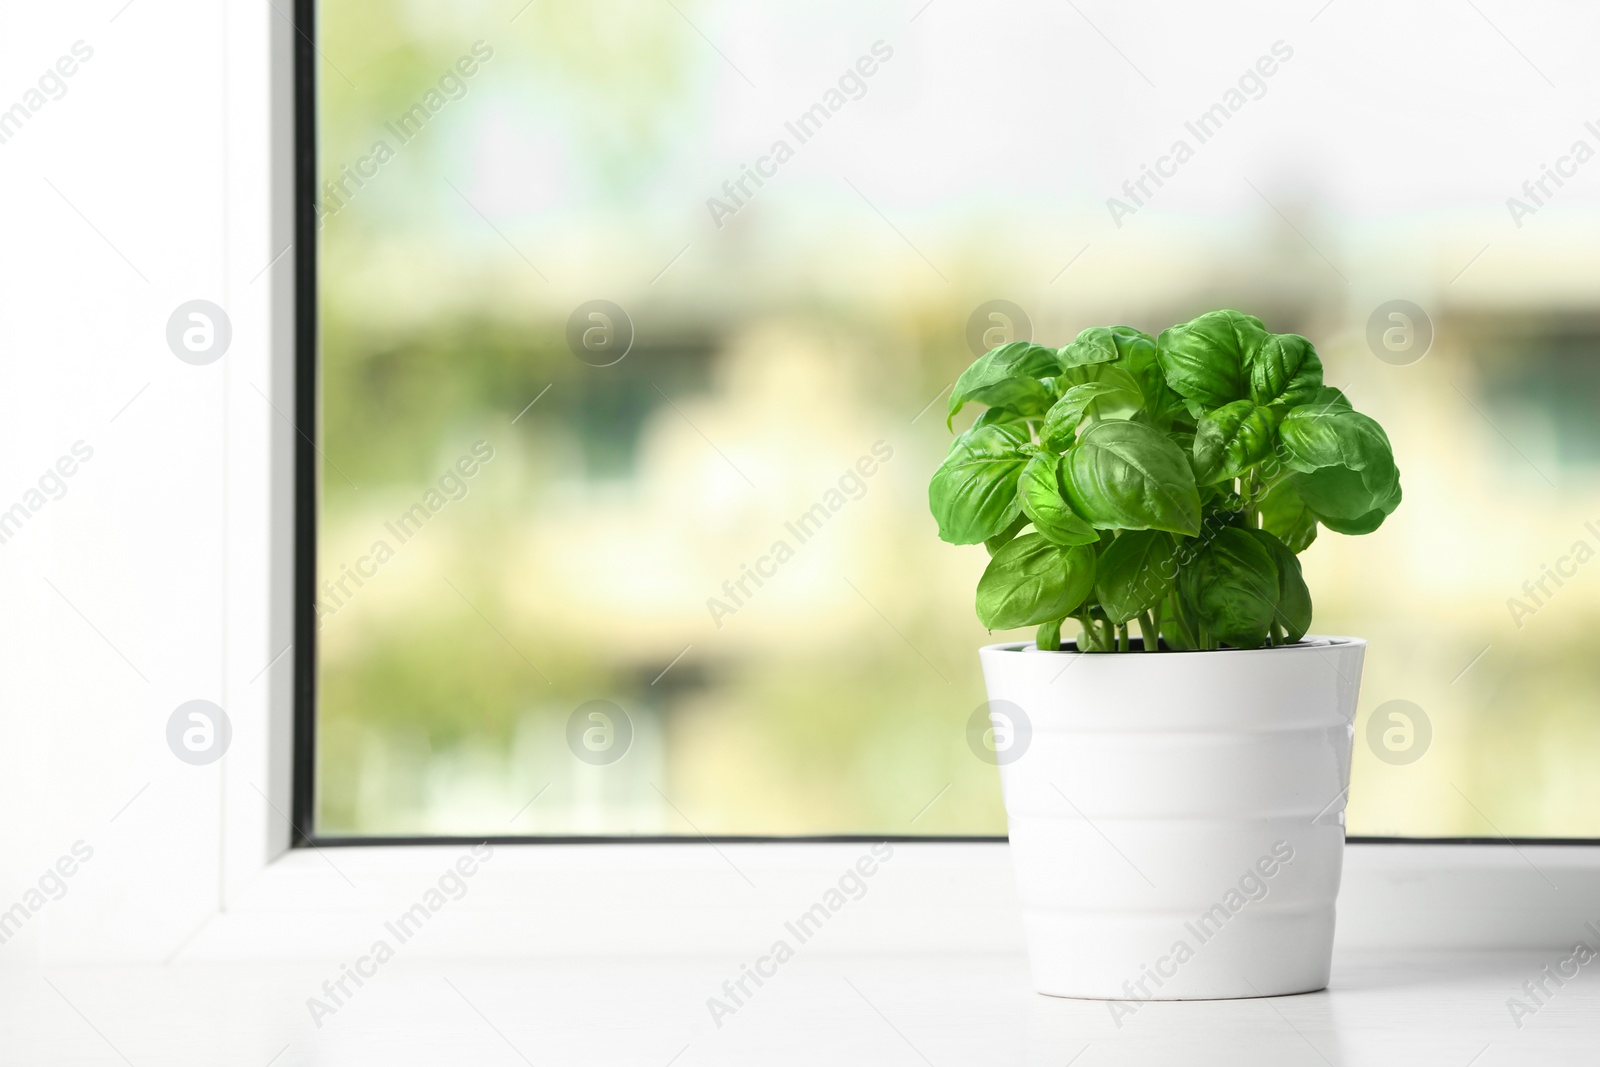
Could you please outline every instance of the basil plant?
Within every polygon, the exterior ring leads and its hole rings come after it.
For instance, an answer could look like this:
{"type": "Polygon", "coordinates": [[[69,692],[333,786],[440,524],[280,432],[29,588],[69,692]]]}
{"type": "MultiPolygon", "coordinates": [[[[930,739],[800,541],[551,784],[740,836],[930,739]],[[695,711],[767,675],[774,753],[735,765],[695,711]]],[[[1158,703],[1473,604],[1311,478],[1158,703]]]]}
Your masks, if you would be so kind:
{"type": "Polygon", "coordinates": [[[976,588],[977,617],[989,630],[1036,626],[1038,647],[1059,650],[1065,621],[1077,620],[1079,651],[1128,651],[1131,625],[1137,621],[1144,651],[1261,647],[1298,642],[1311,626],[1312,604],[1297,557],[1324,528],[1347,535],[1374,532],[1401,501],[1401,487],[1389,440],[1375,421],[1355,411],[1341,391],[1323,385],[1321,361],[1306,337],[1268,332],[1259,318],[1221,309],[1152,336],[1127,326],[1090,328],[1061,349],[1021,341],[995,347],[972,364],[954,384],[947,423],[969,402],[988,407],[970,428],[957,436],[931,481],[928,500],[942,539],[955,545],[984,544],[992,557],[976,588]]]}

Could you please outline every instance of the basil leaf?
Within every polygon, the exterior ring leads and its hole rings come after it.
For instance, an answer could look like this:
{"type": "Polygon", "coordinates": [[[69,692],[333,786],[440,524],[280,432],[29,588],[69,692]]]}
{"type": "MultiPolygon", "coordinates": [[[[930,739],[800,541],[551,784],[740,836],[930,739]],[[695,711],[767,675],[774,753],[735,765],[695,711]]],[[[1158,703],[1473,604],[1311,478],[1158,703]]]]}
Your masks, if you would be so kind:
{"type": "Polygon", "coordinates": [[[1180,598],[1200,630],[1202,645],[1214,647],[1218,642],[1240,648],[1257,648],[1266,642],[1276,610],[1280,580],[1271,552],[1249,531],[1235,527],[1223,528],[1179,574],[1180,598]]]}
{"type": "Polygon", "coordinates": [[[1021,530],[1027,526],[1030,521],[1026,514],[1018,514],[1011,524],[999,533],[984,540],[984,544],[991,557],[1002,547],[1016,537],[1021,530]]]}
{"type": "Polygon", "coordinates": [[[1062,399],[1073,389],[1089,385],[1108,387],[1098,393],[1085,409],[1085,413],[1099,420],[1120,419],[1131,417],[1143,409],[1144,397],[1137,383],[1127,371],[1114,364],[1098,364],[1064,370],[1058,380],[1064,389],[1062,399]]]}
{"type": "Polygon", "coordinates": [[[1324,411],[1334,408],[1341,408],[1345,410],[1352,410],[1353,406],[1340,389],[1324,385],[1311,400],[1304,405],[1324,411]]]}
{"type": "Polygon", "coordinates": [[[1090,328],[1081,332],[1076,339],[1058,350],[1058,358],[1063,368],[1072,368],[1113,361],[1120,358],[1120,354],[1110,336],[1110,331],[1105,328],[1090,328]]]}
{"type": "Polygon", "coordinates": [[[1218,498],[1204,516],[1203,528],[1216,529],[1227,527],[1247,528],[1251,525],[1240,505],[1241,501],[1237,494],[1230,493],[1218,498]]]}
{"type": "Polygon", "coordinates": [[[1168,385],[1181,396],[1205,410],[1250,397],[1250,365],[1269,336],[1260,319],[1235,311],[1213,311],[1163,331],[1158,340],[1158,360],[1168,385]]]}
{"type": "Polygon", "coordinates": [[[1079,606],[1092,588],[1095,570],[1095,552],[1088,546],[1059,547],[1036,533],[1015,538],[995,555],[979,581],[975,598],[978,618],[989,630],[1017,628],[1062,619],[1079,606]]]}
{"type": "Polygon", "coordinates": [[[1168,385],[1159,361],[1157,343],[1148,334],[1138,333],[1141,343],[1129,343],[1123,348],[1124,356],[1121,365],[1135,381],[1144,399],[1144,411],[1149,422],[1159,429],[1168,429],[1177,415],[1184,411],[1183,399],[1168,385]]]}
{"type": "Polygon", "coordinates": [[[1047,651],[1059,651],[1061,647],[1061,626],[1065,619],[1057,619],[1040,625],[1036,638],[1036,645],[1039,649],[1047,651]]]}
{"type": "Polygon", "coordinates": [[[974,421],[973,428],[1004,423],[1015,423],[1021,421],[1026,417],[1015,411],[999,407],[990,407],[974,421]]]}
{"type": "Polygon", "coordinates": [[[1059,385],[1065,390],[1084,384],[1099,384],[1111,387],[1111,391],[1101,395],[1105,398],[1095,412],[1103,417],[1113,414],[1113,408],[1118,413],[1130,413],[1144,405],[1144,397],[1138,384],[1129,372],[1116,365],[1108,364],[1099,364],[1089,366],[1069,368],[1061,373],[1057,380],[1059,385]]]}
{"type": "Polygon", "coordinates": [[[1195,650],[1193,646],[1185,635],[1178,619],[1170,614],[1162,617],[1160,625],[1160,639],[1170,650],[1181,651],[1195,650]]]}
{"type": "Polygon", "coordinates": [[[1093,544],[1099,540],[1099,532],[1073,512],[1061,492],[1059,476],[1060,457],[1047,451],[1032,456],[1019,477],[1018,494],[1024,515],[1047,540],[1059,545],[1093,544]]]}
{"type": "Polygon", "coordinates": [[[1279,428],[1289,467],[1296,472],[1290,478],[1303,502],[1322,524],[1339,533],[1362,534],[1376,530],[1401,501],[1399,475],[1387,437],[1375,421],[1355,411],[1336,407],[1321,409],[1308,405],[1291,410],[1279,428]]]}
{"type": "Polygon", "coordinates": [[[1061,484],[1072,510],[1100,529],[1157,529],[1192,535],[1199,531],[1200,507],[1193,471],[1185,454],[1160,431],[1138,422],[1117,421],[1097,423],[1084,432],[1062,458],[1061,484]]]}
{"type": "MultiPolygon", "coordinates": [[[[993,389],[990,396],[1005,396],[1011,393],[1022,395],[1027,393],[1026,385],[1013,385],[1005,389],[996,390],[997,386],[1018,379],[1037,383],[1039,378],[1058,373],[1060,367],[1055,350],[1030,342],[1020,341],[998,346],[979,358],[964,371],[955,384],[948,405],[947,426],[951,425],[954,416],[970,400],[997,406],[1008,406],[984,398],[982,394],[993,389]]],[[[1049,405],[1047,400],[1038,410],[1042,412],[1049,405]]]]}
{"type": "Polygon", "coordinates": [[[1175,539],[1168,533],[1150,530],[1126,532],[1105,549],[1097,561],[1095,590],[1099,602],[1108,618],[1119,625],[1126,623],[1165,599],[1171,589],[1178,570],[1175,539]]]}
{"type": "Polygon", "coordinates": [[[933,475],[929,487],[929,508],[939,524],[939,538],[953,544],[977,544],[1003,532],[1021,513],[1016,491],[1018,476],[1029,458],[1023,447],[1030,444],[1026,429],[1012,423],[973,428],[955,439],[946,458],[933,475]]]}
{"type": "Polygon", "coordinates": [[[1264,529],[1279,539],[1294,552],[1304,551],[1317,537],[1317,520],[1300,496],[1292,479],[1286,479],[1273,485],[1261,498],[1258,505],[1264,529]]]}
{"type": "Polygon", "coordinates": [[[1084,330],[1070,343],[1057,351],[1062,368],[1070,368],[1127,359],[1137,349],[1146,348],[1153,359],[1156,341],[1143,332],[1127,326],[1093,327],[1084,330]]]}
{"type": "Polygon", "coordinates": [[[1269,551],[1278,575],[1278,585],[1274,619],[1284,630],[1287,643],[1298,642],[1310,628],[1313,610],[1309,590],[1304,581],[1300,563],[1294,552],[1282,541],[1266,530],[1254,529],[1248,531],[1269,551]]]}
{"type": "Polygon", "coordinates": [[[1392,453],[1386,436],[1376,422],[1366,416],[1347,408],[1305,405],[1291,409],[1281,424],[1281,432],[1290,467],[1298,471],[1309,472],[1328,465],[1360,470],[1372,463],[1392,462],[1392,453]]]}
{"type": "MultiPolygon", "coordinates": [[[[1201,635],[1198,616],[1188,593],[1189,583],[1185,576],[1193,561],[1193,556],[1186,556],[1179,574],[1171,601],[1176,610],[1164,618],[1164,622],[1171,622],[1171,633],[1163,626],[1163,635],[1176,648],[1198,649],[1203,647],[1199,642],[1201,635]]],[[[1194,547],[1194,554],[1208,542],[1202,542],[1194,547]]],[[[1185,545],[1186,551],[1191,546],[1185,545]]]]}
{"type": "Polygon", "coordinates": [[[1291,479],[1308,508],[1321,524],[1335,532],[1350,535],[1361,535],[1375,532],[1403,499],[1396,471],[1386,481],[1369,479],[1368,472],[1329,467],[1307,474],[1293,474],[1291,479]]]}
{"type": "Polygon", "coordinates": [[[1046,413],[1040,433],[1040,440],[1044,447],[1056,451],[1062,451],[1072,443],[1078,426],[1096,400],[1100,397],[1119,393],[1118,387],[1112,383],[1096,381],[1072,386],[1065,391],[1061,397],[1046,413]]]}
{"type": "Polygon", "coordinates": [[[1275,444],[1278,416],[1272,409],[1259,406],[1249,400],[1239,400],[1210,411],[1198,421],[1193,445],[1194,465],[1197,483],[1207,485],[1237,478],[1250,467],[1271,455],[1275,444]]]}
{"type": "Polygon", "coordinates": [[[1049,408],[1054,400],[1053,392],[1037,379],[1025,377],[1014,377],[969,392],[963,402],[972,401],[988,405],[991,409],[1003,408],[1023,416],[1043,414],[1049,408]]]}
{"type": "Polygon", "coordinates": [[[1315,402],[1322,388],[1322,365],[1310,341],[1297,334],[1270,334],[1248,361],[1251,398],[1259,405],[1294,407],[1315,402]]]}

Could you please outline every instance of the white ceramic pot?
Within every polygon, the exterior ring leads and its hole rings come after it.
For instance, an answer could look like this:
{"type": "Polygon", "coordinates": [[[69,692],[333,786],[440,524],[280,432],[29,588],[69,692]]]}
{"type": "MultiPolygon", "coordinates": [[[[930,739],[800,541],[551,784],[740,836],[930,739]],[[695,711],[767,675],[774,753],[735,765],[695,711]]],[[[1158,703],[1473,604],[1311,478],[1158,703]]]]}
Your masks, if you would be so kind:
{"type": "Polygon", "coordinates": [[[1344,840],[1344,809],[1365,640],[1309,636],[1300,645],[1256,650],[1110,654],[1045,652],[1017,643],[986,646],[980,653],[1008,817],[1010,845],[1025,920],[1034,986],[1041,994],[1114,1000],[1235,998],[1308,992],[1328,982],[1344,840]]]}

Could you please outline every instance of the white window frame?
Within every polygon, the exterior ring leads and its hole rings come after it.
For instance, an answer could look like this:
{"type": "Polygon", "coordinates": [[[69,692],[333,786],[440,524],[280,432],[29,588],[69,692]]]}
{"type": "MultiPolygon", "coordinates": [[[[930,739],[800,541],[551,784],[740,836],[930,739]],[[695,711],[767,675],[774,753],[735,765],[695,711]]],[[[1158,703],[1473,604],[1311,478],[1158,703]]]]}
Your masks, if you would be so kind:
{"type": "MultiPolygon", "coordinates": [[[[222,842],[217,913],[181,948],[179,959],[213,959],[316,955],[366,948],[384,922],[410,907],[466,849],[449,845],[290,848],[293,719],[292,621],[294,429],[281,414],[294,410],[293,92],[295,29],[272,5],[227,0],[227,281],[236,338],[227,373],[224,700],[235,726],[216,797],[222,842]],[[247,679],[237,665],[274,662],[259,678],[247,679]],[[269,407],[245,383],[271,394],[269,407]]],[[[867,847],[849,843],[620,844],[496,846],[493,861],[478,865],[467,895],[442,910],[416,952],[435,955],[750,950],[770,944],[785,920],[810,905],[867,847]]],[[[1342,947],[1557,948],[1573,943],[1587,921],[1600,921],[1600,845],[1357,843],[1348,847],[1337,943],[1342,947]]],[[[867,894],[829,934],[828,948],[840,950],[1021,950],[1021,927],[1005,843],[900,843],[867,894]]]]}

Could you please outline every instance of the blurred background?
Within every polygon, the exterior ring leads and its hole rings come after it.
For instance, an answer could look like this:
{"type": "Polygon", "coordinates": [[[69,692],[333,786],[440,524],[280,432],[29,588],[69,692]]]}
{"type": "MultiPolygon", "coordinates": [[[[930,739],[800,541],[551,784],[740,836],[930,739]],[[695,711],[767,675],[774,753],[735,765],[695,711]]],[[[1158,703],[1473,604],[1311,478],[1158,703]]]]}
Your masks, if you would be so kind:
{"type": "Polygon", "coordinates": [[[968,747],[966,723],[984,699],[975,648],[993,639],[975,621],[971,594],[987,553],[938,542],[925,487],[948,444],[943,393],[978,350],[1020,336],[1060,345],[1091,324],[1129,323],[1153,332],[1213,307],[1236,307],[1315,341],[1333,383],[1390,432],[1406,501],[1373,536],[1322,535],[1301,559],[1317,605],[1313,631],[1369,639],[1347,822],[1353,835],[1600,836],[1600,598],[1600,161],[1595,68],[1582,50],[1600,15],[1580,6],[1539,15],[1506,5],[1220,4],[874,2],[322,0],[317,35],[322,400],[317,831],[323,834],[1004,834],[997,773],[968,747]]]}

